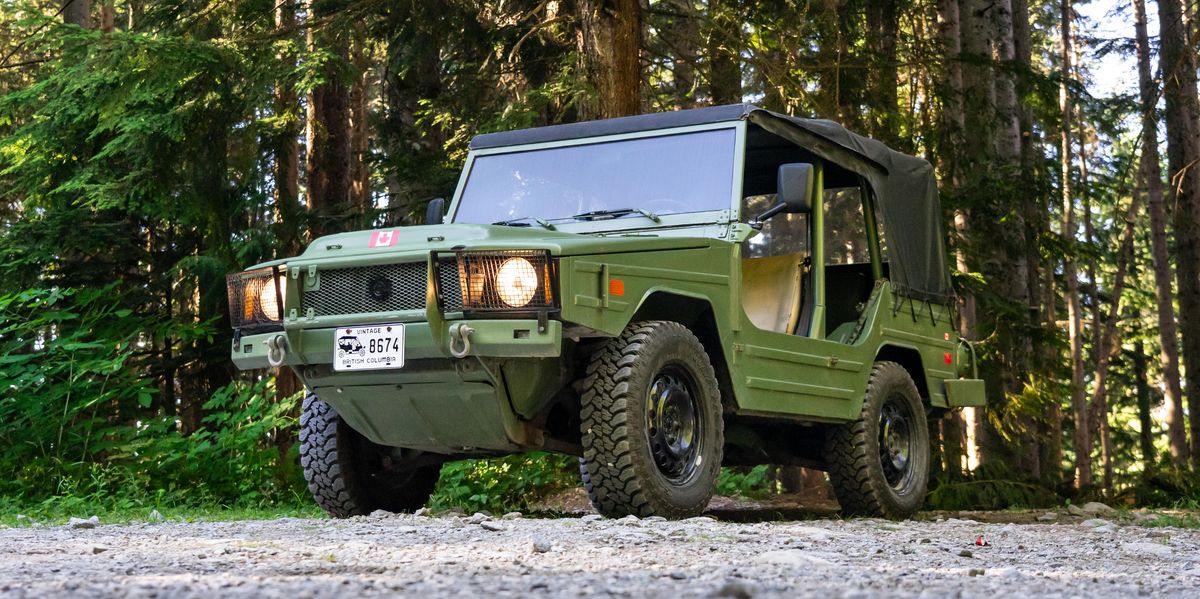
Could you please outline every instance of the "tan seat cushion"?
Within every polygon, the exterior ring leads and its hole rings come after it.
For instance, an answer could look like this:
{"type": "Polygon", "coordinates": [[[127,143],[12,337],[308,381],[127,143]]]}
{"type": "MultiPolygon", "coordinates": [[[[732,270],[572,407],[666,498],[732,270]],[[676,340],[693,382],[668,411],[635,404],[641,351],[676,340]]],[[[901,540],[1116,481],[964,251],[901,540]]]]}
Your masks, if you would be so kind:
{"type": "Polygon", "coordinates": [[[794,331],[799,319],[800,309],[801,266],[804,255],[797,253],[761,258],[742,259],[742,302],[744,310],[752,323],[760,329],[786,333],[794,331]]]}

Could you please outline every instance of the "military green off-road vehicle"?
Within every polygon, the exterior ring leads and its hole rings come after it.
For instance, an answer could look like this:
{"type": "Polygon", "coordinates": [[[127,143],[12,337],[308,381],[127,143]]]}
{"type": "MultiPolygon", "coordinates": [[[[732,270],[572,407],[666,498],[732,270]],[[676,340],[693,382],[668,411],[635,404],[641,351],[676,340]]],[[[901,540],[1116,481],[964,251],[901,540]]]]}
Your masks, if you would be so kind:
{"type": "Polygon", "coordinates": [[[444,461],[544,449],[579,456],[583,483],[601,514],[687,517],[706,508],[722,465],[793,464],[826,470],[845,513],[906,518],[922,505],[930,466],[929,418],[985,400],[971,347],[953,332],[953,304],[936,187],[930,164],[849,132],[831,122],[788,117],[743,104],[482,135],[475,139],[450,205],[432,201],[426,225],[349,233],[317,238],[301,256],[264,264],[229,278],[234,361],[240,368],[291,367],[307,387],[301,422],[301,461],[316,502],[334,516],[416,509],[427,500],[444,461]]]}

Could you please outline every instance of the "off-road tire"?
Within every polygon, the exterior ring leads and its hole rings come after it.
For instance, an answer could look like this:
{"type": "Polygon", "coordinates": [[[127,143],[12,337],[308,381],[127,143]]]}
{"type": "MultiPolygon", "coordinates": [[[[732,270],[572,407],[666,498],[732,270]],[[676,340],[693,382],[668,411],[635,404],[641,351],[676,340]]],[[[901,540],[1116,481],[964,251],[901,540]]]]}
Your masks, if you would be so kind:
{"type": "Polygon", "coordinates": [[[386,456],[391,450],[373,443],[354,430],[340,418],[332,407],[313,393],[308,391],[303,401],[300,426],[300,461],[309,491],[318,505],[333,517],[341,518],[369,514],[378,509],[394,512],[414,511],[425,505],[437,482],[440,469],[437,465],[406,468],[386,456]]]}
{"type": "Polygon", "coordinates": [[[643,321],[630,324],[621,335],[605,342],[593,355],[587,367],[581,395],[581,424],[583,455],[580,474],[593,506],[604,516],[617,517],[628,515],[684,518],[701,514],[712,497],[720,468],[723,449],[723,425],[720,396],[714,371],[701,342],[683,325],[669,321],[643,321]],[[663,441],[666,429],[691,431],[692,443],[683,443],[679,435],[672,436],[670,448],[688,447],[681,456],[665,453],[663,441]],[[649,417],[650,391],[657,383],[660,401],[692,406],[678,409],[664,407],[649,417]],[[673,460],[680,471],[674,478],[662,470],[656,460],[673,460]],[[651,441],[650,425],[657,421],[662,429],[656,429],[657,441],[651,441]],[[676,382],[675,386],[663,387],[664,376],[676,382]],[[679,416],[688,409],[691,418],[679,416]],[[676,425],[685,420],[690,424],[676,425]]]}
{"type": "Polygon", "coordinates": [[[927,420],[921,399],[913,380],[902,366],[893,362],[881,361],[874,364],[859,419],[849,423],[830,427],[827,431],[825,449],[829,478],[844,515],[903,519],[909,517],[921,508],[927,488],[930,464],[930,446],[927,420]],[[911,476],[902,477],[895,485],[888,481],[881,449],[881,412],[889,402],[895,402],[894,407],[908,409],[909,458],[906,462],[912,470],[911,476]]]}

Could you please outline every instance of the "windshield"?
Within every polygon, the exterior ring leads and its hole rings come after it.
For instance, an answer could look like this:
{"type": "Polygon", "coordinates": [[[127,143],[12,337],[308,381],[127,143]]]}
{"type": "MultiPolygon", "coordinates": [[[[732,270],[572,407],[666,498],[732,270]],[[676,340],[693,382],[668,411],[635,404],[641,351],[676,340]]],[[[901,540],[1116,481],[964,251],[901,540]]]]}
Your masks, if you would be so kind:
{"type": "Polygon", "coordinates": [[[492,224],[514,221],[529,223],[572,220],[578,215],[608,211],[634,210],[619,215],[646,218],[644,211],[656,216],[729,209],[732,190],[735,131],[730,128],[710,131],[479,156],[474,160],[453,221],[457,223],[492,224]]]}

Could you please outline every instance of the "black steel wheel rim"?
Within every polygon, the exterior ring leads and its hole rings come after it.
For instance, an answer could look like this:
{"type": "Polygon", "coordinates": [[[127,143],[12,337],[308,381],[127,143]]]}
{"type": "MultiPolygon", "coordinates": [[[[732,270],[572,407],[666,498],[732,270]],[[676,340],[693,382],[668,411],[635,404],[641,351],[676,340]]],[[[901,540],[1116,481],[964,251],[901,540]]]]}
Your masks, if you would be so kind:
{"type": "Polygon", "coordinates": [[[879,451],[884,476],[888,484],[894,489],[902,492],[911,484],[915,471],[913,460],[915,453],[914,416],[905,397],[894,394],[885,401],[880,411],[879,424],[879,451]]]}
{"type": "Polygon", "coordinates": [[[663,367],[654,377],[647,393],[646,437],[655,464],[660,474],[672,484],[683,485],[692,480],[700,470],[703,438],[703,428],[695,381],[680,365],[671,364],[663,367]]]}

